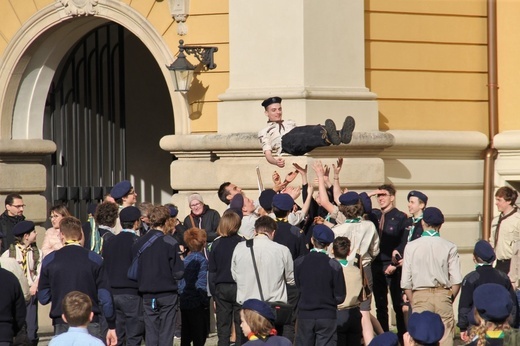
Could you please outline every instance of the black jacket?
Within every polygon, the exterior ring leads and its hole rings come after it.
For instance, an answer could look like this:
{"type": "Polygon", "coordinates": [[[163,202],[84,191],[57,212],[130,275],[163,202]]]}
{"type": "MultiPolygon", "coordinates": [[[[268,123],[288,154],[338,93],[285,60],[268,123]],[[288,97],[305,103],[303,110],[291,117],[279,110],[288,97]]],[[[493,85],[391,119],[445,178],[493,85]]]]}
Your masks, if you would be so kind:
{"type": "Polygon", "coordinates": [[[4,234],[4,238],[2,244],[1,253],[5,252],[9,247],[10,245],[14,243],[15,238],[12,231],[15,225],[19,222],[25,220],[25,216],[9,216],[7,210],[0,215],[0,231],[4,234]]]}

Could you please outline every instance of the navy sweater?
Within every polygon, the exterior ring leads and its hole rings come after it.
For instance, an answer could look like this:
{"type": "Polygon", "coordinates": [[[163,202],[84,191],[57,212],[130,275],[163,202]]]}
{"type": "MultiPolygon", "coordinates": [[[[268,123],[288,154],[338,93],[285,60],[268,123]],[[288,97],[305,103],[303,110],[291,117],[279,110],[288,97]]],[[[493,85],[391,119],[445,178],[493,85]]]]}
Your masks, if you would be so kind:
{"type": "Polygon", "coordinates": [[[92,310],[97,317],[102,311],[108,323],[110,329],[115,329],[115,312],[107,278],[102,266],[103,260],[101,256],[80,246],[74,245],[68,245],[47,255],[44,259],[42,263],[41,271],[38,288],[38,299],[41,304],[45,305],[51,302],[51,310],[49,315],[53,320],[53,325],[66,323],[61,318],[62,312],[61,303],[66,294],[72,291],[79,291],[88,295],[92,301],[92,310]]]}
{"type": "Polygon", "coordinates": [[[346,296],[346,289],[342,267],[336,260],[323,253],[313,251],[306,255],[295,260],[294,265],[295,282],[300,291],[300,299],[298,305],[298,317],[304,319],[336,319],[337,305],[343,302],[346,296]]]}
{"type": "MultiPolygon", "coordinates": [[[[173,293],[177,293],[178,287],[177,280],[182,279],[184,272],[184,266],[179,254],[180,250],[178,243],[173,237],[166,235],[160,237],[150,246],[143,252],[139,258],[138,279],[138,289],[144,298],[150,298],[166,296],[173,293]]],[[[132,249],[134,257],[142,245],[146,243],[154,234],[161,233],[161,231],[153,229],[149,231],[135,243],[132,249]]]]}
{"type": "Polygon", "coordinates": [[[231,264],[233,252],[237,244],[244,240],[240,235],[235,234],[227,237],[219,237],[212,243],[210,253],[209,251],[208,277],[210,293],[214,296],[216,293],[216,285],[222,283],[228,283],[235,284],[231,272],[231,264]]]}
{"type": "Polygon", "coordinates": [[[102,253],[104,260],[104,266],[108,276],[111,289],[113,294],[125,294],[138,295],[138,289],[137,282],[132,280],[128,279],[127,273],[133,259],[132,252],[132,247],[138,238],[134,233],[123,231],[117,235],[112,237],[104,243],[102,253]]]}
{"type": "Polygon", "coordinates": [[[0,268],[0,279],[2,290],[1,288],[0,301],[0,342],[12,342],[14,336],[22,328],[25,323],[26,313],[26,306],[22,290],[19,282],[15,275],[4,269],[0,268]]]}
{"type": "Polygon", "coordinates": [[[385,216],[382,233],[379,229],[379,221],[381,220],[382,214],[381,210],[377,209],[373,209],[371,215],[372,215],[371,219],[375,218],[374,223],[380,237],[380,252],[376,259],[378,261],[382,261],[386,266],[392,262],[392,252],[397,249],[402,256],[404,253],[404,249],[406,245],[409,231],[405,229],[407,220],[407,215],[396,208],[392,208],[385,216]]]}

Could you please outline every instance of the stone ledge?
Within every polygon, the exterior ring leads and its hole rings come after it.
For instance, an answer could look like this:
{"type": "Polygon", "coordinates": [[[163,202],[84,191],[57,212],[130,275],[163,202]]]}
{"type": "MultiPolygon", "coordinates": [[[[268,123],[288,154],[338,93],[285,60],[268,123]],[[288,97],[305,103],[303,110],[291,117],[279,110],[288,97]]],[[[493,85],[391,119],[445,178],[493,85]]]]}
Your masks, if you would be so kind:
{"type": "Polygon", "coordinates": [[[0,156],[7,156],[30,155],[34,155],[36,156],[52,154],[56,151],[56,144],[52,141],[48,140],[36,139],[16,139],[12,140],[8,139],[2,139],[0,142],[0,156]]]}

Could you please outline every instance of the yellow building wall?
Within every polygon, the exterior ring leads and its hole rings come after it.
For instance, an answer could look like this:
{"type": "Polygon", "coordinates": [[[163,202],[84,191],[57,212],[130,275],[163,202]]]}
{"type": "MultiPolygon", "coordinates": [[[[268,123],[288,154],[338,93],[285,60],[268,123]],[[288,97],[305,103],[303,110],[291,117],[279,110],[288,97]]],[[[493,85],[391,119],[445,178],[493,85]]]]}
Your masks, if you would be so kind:
{"type": "Polygon", "coordinates": [[[472,130],[487,133],[487,59],[486,54],[487,44],[486,27],[487,13],[485,0],[365,0],[366,72],[367,87],[378,95],[380,129],[427,130],[472,130]]]}

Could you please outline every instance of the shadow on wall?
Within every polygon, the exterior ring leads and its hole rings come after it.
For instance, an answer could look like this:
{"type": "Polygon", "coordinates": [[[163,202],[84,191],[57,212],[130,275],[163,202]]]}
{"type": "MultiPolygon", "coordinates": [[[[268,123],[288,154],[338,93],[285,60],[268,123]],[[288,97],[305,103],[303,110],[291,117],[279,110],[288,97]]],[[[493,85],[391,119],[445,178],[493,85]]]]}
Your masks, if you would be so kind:
{"type": "Polygon", "coordinates": [[[201,74],[195,73],[190,89],[188,93],[188,98],[190,117],[191,120],[196,120],[200,118],[202,114],[202,111],[204,104],[206,94],[210,86],[204,86],[201,81],[197,77],[201,74]]]}

